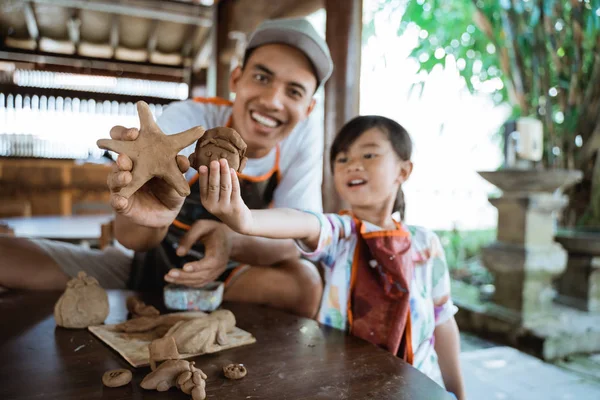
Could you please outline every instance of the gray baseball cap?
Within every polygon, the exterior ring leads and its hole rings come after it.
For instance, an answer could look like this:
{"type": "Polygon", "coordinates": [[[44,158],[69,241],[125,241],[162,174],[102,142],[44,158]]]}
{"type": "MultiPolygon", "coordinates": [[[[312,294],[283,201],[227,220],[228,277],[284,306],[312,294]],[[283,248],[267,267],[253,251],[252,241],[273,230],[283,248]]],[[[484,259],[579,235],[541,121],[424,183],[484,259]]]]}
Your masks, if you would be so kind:
{"type": "Polygon", "coordinates": [[[317,88],[324,84],[331,75],[333,70],[333,63],[328,46],[324,39],[318,34],[310,22],[303,18],[286,18],[265,21],[259,25],[249,38],[246,51],[263,45],[279,43],[288,45],[296,48],[303,52],[311,62],[315,68],[318,80],[317,88]]]}

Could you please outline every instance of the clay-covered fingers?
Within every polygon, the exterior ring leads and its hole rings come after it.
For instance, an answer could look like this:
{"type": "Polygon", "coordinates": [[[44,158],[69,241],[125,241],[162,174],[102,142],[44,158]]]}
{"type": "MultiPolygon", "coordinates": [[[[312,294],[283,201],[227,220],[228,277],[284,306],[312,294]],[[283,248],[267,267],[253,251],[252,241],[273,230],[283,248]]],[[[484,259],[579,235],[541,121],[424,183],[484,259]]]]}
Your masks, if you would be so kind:
{"type": "Polygon", "coordinates": [[[190,167],[190,162],[187,157],[186,157],[182,155],[178,155],[176,158],[176,161],[179,168],[182,173],[184,173],[188,171],[190,167]]]}
{"type": "Polygon", "coordinates": [[[112,194],[113,193],[119,192],[122,188],[126,186],[131,182],[132,178],[132,172],[125,170],[121,170],[117,164],[114,164],[107,178],[107,184],[112,194]]]}
{"type": "Polygon", "coordinates": [[[139,129],[135,128],[128,128],[121,126],[114,126],[110,131],[110,137],[115,140],[124,140],[131,141],[136,140],[139,135],[139,129]]]}

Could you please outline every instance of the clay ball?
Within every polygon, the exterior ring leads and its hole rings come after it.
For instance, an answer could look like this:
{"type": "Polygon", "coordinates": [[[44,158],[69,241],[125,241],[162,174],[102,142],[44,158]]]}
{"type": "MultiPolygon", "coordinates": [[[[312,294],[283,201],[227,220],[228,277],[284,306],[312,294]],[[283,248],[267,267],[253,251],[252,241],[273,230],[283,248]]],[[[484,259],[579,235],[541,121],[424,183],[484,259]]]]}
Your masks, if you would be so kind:
{"type": "Polygon", "coordinates": [[[104,373],[102,377],[102,381],[105,386],[110,387],[118,387],[123,386],[129,383],[132,378],[132,374],[130,370],[126,369],[118,369],[114,370],[111,370],[104,373]]]}
{"type": "Polygon", "coordinates": [[[190,165],[197,170],[201,165],[209,166],[211,161],[217,161],[221,159],[226,159],[230,167],[240,173],[245,166],[247,159],[245,156],[246,152],[246,144],[241,137],[235,130],[225,127],[220,127],[207,130],[200,140],[197,141],[194,153],[189,156],[190,165]]]}
{"type": "Polygon", "coordinates": [[[230,364],[224,367],[223,366],[223,371],[226,378],[231,379],[241,379],[246,376],[247,372],[247,370],[244,365],[240,364],[230,364]]]}
{"type": "Polygon", "coordinates": [[[108,297],[106,291],[101,287],[96,279],[87,275],[84,271],[80,271],[77,277],[70,280],[67,284],[67,288],[55,305],[54,311],[54,315],[57,325],[66,328],[71,328],[80,329],[103,323],[109,313],[109,306],[108,297]]]}

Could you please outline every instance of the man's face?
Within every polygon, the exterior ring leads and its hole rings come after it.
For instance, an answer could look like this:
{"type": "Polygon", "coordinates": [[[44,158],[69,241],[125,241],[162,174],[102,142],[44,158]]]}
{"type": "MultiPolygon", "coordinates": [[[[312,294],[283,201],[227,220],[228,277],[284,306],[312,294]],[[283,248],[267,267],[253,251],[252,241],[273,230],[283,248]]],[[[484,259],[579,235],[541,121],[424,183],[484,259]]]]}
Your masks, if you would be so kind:
{"type": "Polygon", "coordinates": [[[247,156],[254,158],[262,157],[289,135],[299,122],[308,117],[315,104],[313,96],[317,83],[310,62],[302,52],[290,46],[278,44],[270,44],[256,48],[247,60],[243,70],[238,67],[232,73],[230,82],[231,90],[236,93],[233,109],[233,127],[242,137],[247,145],[247,156]]]}

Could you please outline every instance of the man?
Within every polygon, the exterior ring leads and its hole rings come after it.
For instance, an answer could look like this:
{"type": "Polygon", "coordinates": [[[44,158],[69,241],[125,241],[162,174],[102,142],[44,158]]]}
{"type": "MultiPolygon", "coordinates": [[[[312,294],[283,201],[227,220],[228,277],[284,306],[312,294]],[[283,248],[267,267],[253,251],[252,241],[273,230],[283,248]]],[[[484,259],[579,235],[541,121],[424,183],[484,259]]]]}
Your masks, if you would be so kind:
{"type": "MultiPolygon", "coordinates": [[[[130,255],[115,248],[100,252],[48,241],[30,241],[22,239],[0,239],[0,285],[11,288],[59,289],[82,268],[97,278],[104,287],[125,287],[127,283],[136,290],[161,288],[165,281],[195,287],[199,287],[214,280],[225,282],[225,299],[270,305],[308,317],[314,316],[320,300],[322,285],[316,267],[301,259],[292,241],[253,238],[235,234],[204,211],[199,201],[199,191],[187,157],[195,147],[190,145],[176,160],[190,181],[192,194],[184,199],[162,180],[151,180],[127,200],[117,192],[131,181],[132,161],[127,155],[120,154],[108,179],[112,205],[116,212],[114,224],[115,236],[119,243],[136,252],[133,264],[130,255]]],[[[314,93],[330,77],[333,67],[327,46],[307,21],[302,18],[266,21],[250,36],[243,65],[232,72],[230,79],[231,90],[236,94],[234,103],[219,99],[197,99],[174,103],[165,109],[156,122],[168,135],[199,125],[209,128],[231,125],[246,141],[248,162],[240,177],[245,200],[256,208],[289,207],[320,211],[323,139],[307,120],[315,105],[314,93]]],[[[139,130],[116,126],[110,132],[112,139],[135,140],[139,130]]]]}

